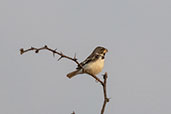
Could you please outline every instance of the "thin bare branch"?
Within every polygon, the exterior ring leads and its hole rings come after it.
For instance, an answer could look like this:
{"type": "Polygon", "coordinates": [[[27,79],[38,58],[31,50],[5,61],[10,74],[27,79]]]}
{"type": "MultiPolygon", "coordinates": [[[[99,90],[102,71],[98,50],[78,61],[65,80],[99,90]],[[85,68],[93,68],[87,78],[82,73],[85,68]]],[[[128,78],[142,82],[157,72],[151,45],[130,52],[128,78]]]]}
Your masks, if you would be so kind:
{"type": "Polygon", "coordinates": [[[103,88],[104,98],[104,102],[101,110],[101,114],[104,114],[104,112],[107,102],[109,102],[109,98],[107,96],[107,92],[106,88],[107,80],[108,77],[107,72],[103,75],[104,80],[103,85],[104,83],[103,88]]]}
{"type": "Polygon", "coordinates": [[[61,52],[55,51],[58,49],[54,49],[54,50],[50,48],[46,45],[44,47],[38,48],[32,47],[28,49],[24,50],[23,48],[20,49],[20,53],[21,55],[27,52],[31,51],[35,51],[35,53],[37,53],[41,50],[47,50],[51,52],[52,52],[53,56],[56,54],[60,56],[61,57],[57,60],[63,59],[61,58],[65,58],[73,61],[77,64],[80,65],[76,58],[73,58],[65,55],[61,52]]]}
{"type": "MultiPolygon", "coordinates": [[[[84,69],[78,61],[76,57],[76,53],[73,58],[63,54],[62,52],[58,52],[57,49],[53,49],[49,48],[46,44],[44,47],[38,48],[32,47],[28,49],[24,50],[23,48],[20,49],[20,53],[21,55],[27,52],[31,51],[35,51],[35,53],[39,53],[40,50],[47,50],[51,52],[52,52],[52,53],[54,57],[56,53],[58,55],[60,56],[58,60],[58,61],[62,59],[63,58],[69,59],[70,60],[74,62],[79,66],[82,68],[83,72],[84,72],[84,69]]],[[[108,78],[107,71],[103,76],[104,81],[101,81],[98,77],[87,72],[84,73],[87,73],[88,74],[96,80],[101,84],[103,88],[104,100],[103,105],[101,110],[101,114],[104,114],[105,108],[108,101],[109,103],[109,98],[107,96],[106,83],[107,85],[107,76],[108,78]]],[[[74,114],[75,114],[75,112],[71,113],[74,114]]]]}
{"type": "Polygon", "coordinates": [[[96,76],[87,72],[86,73],[93,77],[96,81],[100,82],[102,86],[104,86],[104,82],[102,81],[96,76]]]}

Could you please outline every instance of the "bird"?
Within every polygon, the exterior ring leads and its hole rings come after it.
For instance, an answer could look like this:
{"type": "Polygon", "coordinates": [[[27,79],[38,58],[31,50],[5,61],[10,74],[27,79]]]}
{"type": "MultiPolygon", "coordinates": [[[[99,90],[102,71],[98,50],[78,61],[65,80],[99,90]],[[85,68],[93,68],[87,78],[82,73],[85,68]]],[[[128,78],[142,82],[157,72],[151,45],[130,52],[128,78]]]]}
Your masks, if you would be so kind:
{"type": "Polygon", "coordinates": [[[94,75],[94,76],[100,73],[102,70],[104,66],[104,63],[105,55],[108,51],[109,50],[103,47],[99,46],[97,47],[93,50],[93,51],[84,61],[80,63],[81,64],[77,66],[76,70],[67,74],[67,77],[71,79],[73,77],[79,74],[84,74],[84,73],[92,75],[94,75]]]}

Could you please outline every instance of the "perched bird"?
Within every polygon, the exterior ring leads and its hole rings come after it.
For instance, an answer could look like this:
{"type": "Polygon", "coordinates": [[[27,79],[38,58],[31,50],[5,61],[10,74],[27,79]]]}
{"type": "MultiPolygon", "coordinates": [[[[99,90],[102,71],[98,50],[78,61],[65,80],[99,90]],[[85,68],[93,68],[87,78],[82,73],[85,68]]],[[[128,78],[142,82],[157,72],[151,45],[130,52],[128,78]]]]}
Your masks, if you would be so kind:
{"type": "Polygon", "coordinates": [[[105,54],[109,51],[106,48],[102,47],[98,46],[100,47],[96,47],[92,53],[91,52],[90,56],[87,57],[86,60],[85,60],[79,64],[75,71],[72,72],[68,74],[67,75],[68,78],[71,78],[79,74],[87,73],[88,74],[96,75],[101,72],[104,66],[104,64],[105,54]]]}

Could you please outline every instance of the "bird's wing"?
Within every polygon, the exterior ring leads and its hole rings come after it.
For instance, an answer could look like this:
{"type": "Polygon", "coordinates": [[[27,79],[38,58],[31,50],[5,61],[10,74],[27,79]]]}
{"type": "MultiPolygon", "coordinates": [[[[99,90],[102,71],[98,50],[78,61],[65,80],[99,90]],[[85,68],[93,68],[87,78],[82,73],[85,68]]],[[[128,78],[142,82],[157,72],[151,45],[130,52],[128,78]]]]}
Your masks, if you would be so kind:
{"type": "Polygon", "coordinates": [[[84,65],[97,60],[99,57],[100,56],[96,53],[97,54],[94,53],[89,56],[82,62],[80,64],[81,66],[80,66],[78,65],[76,69],[81,69],[81,67],[82,66],[83,68],[84,65]]]}

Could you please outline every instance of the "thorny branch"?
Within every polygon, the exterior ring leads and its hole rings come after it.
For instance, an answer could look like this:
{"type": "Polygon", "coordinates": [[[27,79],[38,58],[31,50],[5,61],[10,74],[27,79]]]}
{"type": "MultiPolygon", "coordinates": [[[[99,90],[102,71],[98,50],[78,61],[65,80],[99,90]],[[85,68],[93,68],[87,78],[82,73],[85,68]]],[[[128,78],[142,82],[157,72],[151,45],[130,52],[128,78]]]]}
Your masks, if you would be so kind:
{"type": "MultiPolygon", "coordinates": [[[[73,58],[65,55],[61,52],[55,51],[58,49],[53,49],[49,48],[46,44],[44,47],[38,48],[32,47],[28,49],[24,50],[23,48],[20,49],[20,53],[21,55],[27,52],[31,51],[35,51],[35,53],[39,53],[40,50],[47,50],[51,52],[52,52],[52,53],[54,57],[56,53],[58,55],[60,56],[58,60],[58,61],[62,59],[63,58],[69,59],[70,60],[74,62],[79,66],[81,67],[83,71],[84,71],[83,67],[81,65],[78,61],[76,57],[76,53],[73,58]]],[[[109,102],[109,98],[107,96],[106,83],[107,85],[107,76],[108,78],[107,71],[103,76],[104,81],[102,81],[96,76],[86,72],[84,72],[88,74],[96,80],[102,85],[103,89],[104,96],[104,100],[103,105],[101,110],[101,114],[104,114],[104,112],[107,102],[109,102]]],[[[71,113],[74,114],[75,114],[75,112],[71,113]]]]}

